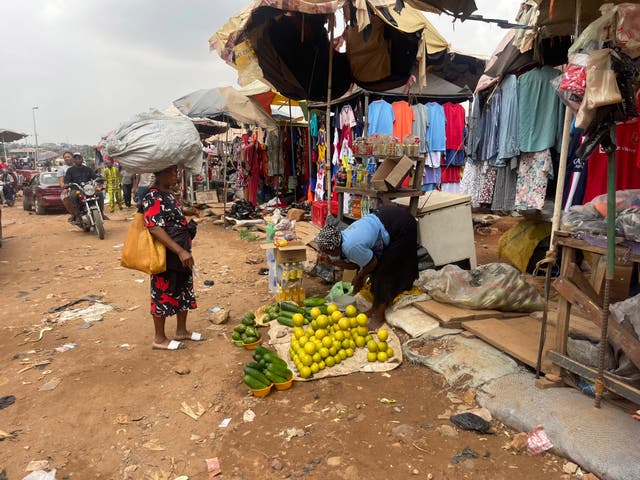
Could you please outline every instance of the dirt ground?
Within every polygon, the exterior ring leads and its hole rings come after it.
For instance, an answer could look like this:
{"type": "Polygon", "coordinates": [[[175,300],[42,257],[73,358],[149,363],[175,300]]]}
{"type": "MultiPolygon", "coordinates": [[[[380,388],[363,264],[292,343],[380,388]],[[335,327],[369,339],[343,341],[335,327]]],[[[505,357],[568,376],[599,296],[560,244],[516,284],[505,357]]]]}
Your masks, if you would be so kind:
{"type": "MultiPolygon", "coordinates": [[[[152,351],[152,322],[148,313],[149,277],[119,267],[119,253],[132,212],[115,213],[106,224],[107,238],[102,241],[67,224],[65,215],[35,216],[15,207],[2,209],[5,242],[0,250],[0,287],[2,291],[0,396],[15,395],[15,403],[0,411],[0,430],[15,435],[0,442],[0,473],[5,468],[7,480],[22,479],[30,460],[46,460],[59,471],[56,479],[174,479],[183,474],[191,479],[208,479],[205,459],[218,457],[222,473],[218,478],[458,479],[561,478],[564,460],[553,455],[514,454],[502,448],[515,432],[494,421],[495,435],[437,428],[451,423],[438,417],[455,406],[446,394],[453,391],[461,399],[465,393],[446,386],[441,377],[422,366],[405,363],[388,374],[359,374],[295,384],[293,389],[256,400],[241,381],[243,364],[250,360],[249,352],[231,345],[229,332],[242,314],[271,301],[265,277],[256,272],[265,265],[259,244],[240,241],[238,233],[207,222],[201,224],[193,249],[198,269],[197,290],[199,309],[189,314],[189,328],[205,333],[207,340],[176,352],[152,351]],[[49,310],[86,295],[96,295],[117,308],[87,329],[79,319],[51,325],[52,330],[41,332],[49,310]],[[230,324],[218,326],[210,323],[208,309],[220,305],[231,312],[230,324]],[[202,405],[206,411],[197,421],[179,411],[182,403],[202,405]],[[468,446],[482,456],[453,464],[452,459],[468,446]],[[56,353],[55,348],[70,342],[78,343],[75,349],[56,353]],[[255,413],[255,421],[245,423],[242,416],[248,408],[255,413]],[[203,287],[204,280],[214,280],[214,287],[203,287]],[[219,425],[224,419],[231,419],[226,428],[219,425]],[[390,404],[379,401],[383,398],[396,400],[390,404]]],[[[488,260],[493,234],[478,239],[479,262],[488,260]]],[[[309,294],[324,294],[328,287],[311,278],[307,280],[309,294]]]]}

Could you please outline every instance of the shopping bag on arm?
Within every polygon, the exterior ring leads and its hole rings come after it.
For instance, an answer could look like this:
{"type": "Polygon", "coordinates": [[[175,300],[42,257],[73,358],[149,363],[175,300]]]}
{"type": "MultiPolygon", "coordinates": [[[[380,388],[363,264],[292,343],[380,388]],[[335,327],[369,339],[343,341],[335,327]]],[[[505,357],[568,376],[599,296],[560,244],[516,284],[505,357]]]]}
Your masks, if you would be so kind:
{"type": "Polygon", "coordinates": [[[137,213],[127,233],[121,259],[121,266],[127,268],[137,270],[149,274],[157,274],[166,271],[166,250],[163,244],[153,237],[144,223],[144,215],[141,213],[137,213]]]}

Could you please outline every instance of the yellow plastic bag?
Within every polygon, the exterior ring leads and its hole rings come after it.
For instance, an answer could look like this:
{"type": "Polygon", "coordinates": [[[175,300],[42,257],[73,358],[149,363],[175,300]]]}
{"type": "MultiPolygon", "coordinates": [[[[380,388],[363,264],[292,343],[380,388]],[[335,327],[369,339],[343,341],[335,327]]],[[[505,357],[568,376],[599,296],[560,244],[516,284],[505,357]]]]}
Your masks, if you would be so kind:
{"type": "Polygon", "coordinates": [[[122,253],[121,264],[123,267],[136,270],[149,274],[157,274],[166,271],[166,251],[165,246],[153,237],[144,223],[144,219],[143,214],[137,213],[127,233],[122,253]]]}

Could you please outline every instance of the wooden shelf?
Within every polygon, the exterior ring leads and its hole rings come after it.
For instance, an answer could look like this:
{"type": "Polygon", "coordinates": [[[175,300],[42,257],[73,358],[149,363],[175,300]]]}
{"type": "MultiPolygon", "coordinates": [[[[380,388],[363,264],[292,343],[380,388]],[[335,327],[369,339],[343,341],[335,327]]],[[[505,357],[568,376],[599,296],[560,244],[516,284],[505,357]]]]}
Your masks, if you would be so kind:
{"type": "Polygon", "coordinates": [[[349,193],[359,195],[374,197],[402,197],[419,196],[423,193],[421,190],[407,189],[392,191],[382,191],[366,189],[346,187],[335,187],[335,191],[339,193],[349,193]]]}

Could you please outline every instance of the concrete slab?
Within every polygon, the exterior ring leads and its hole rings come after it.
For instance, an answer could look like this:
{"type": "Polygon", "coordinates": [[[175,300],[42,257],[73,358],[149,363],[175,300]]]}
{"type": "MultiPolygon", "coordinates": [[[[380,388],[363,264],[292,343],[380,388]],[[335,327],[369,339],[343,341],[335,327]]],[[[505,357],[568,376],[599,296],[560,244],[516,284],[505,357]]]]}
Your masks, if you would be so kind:
{"type": "Polygon", "coordinates": [[[409,360],[415,363],[422,363],[438,373],[443,375],[449,384],[467,388],[472,387],[476,388],[502,376],[513,374],[524,370],[513,359],[478,339],[449,335],[433,340],[426,338],[436,332],[432,330],[423,337],[409,340],[403,344],[403,351],[409,360]]]}
{"type": "Polygon", "coordinates": [[[535,387],[533,374],[528,373],[516,373],[494,379],[483,386],[477,397],[480,405],[487,408],[502,422],[521,431],[529,431],[541,424],[555,446],[554,452],[569,458],[587,471],[592,472],[604,480],[640,480],[640,458],[637,454],[637,444],[640,437],[640,423],[619,409],[604,402],[601,409],[594,408],[592,399],[572,388],[554,388],[542,390],[535,387]]]}

